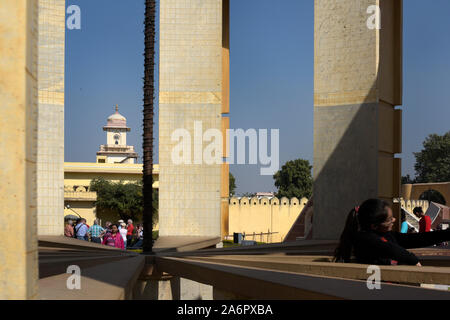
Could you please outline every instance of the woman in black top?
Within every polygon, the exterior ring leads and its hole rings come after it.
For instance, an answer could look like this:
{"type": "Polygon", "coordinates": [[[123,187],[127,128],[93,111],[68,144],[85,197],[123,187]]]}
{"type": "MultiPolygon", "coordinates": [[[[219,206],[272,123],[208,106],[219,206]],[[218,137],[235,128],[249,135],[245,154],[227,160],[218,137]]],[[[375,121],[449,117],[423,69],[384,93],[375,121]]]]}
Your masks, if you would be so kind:
{"type": "Polygon", "coordinates": [[[421,266],[418,258],[412,253],[406,250],[407,249],[428,247],[437,244],[450,240],[450,230],[411,234],[404,234],[391,231],[395,220],[392,211],[388,204],[384,201],[376,199],[371,199],[364,202],[361,206],[354,209],[349,213],[344,230],[341,236],[340,243],[336,250],[335,257],[335,262],[350,262],[353,255],[355,256],[358,263],[380,265],[414,265],[421,266]]]}

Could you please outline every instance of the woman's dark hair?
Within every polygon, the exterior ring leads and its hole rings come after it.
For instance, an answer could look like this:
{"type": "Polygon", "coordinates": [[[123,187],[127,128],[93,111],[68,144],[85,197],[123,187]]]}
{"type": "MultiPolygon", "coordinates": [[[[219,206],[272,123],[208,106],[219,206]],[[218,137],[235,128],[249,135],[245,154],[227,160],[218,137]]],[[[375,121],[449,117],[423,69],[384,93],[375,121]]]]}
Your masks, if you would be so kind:
{"type": "Polygon", "coordinates": [[[388,214],[387,208],[390,206],[387,202],[377,199],[368,199],[359,207],[352,209],[348,215],[344,229],[340,238],[340,242],[335,252],[335,262],[350,262],[352,257],[355,237],[358,232],[370,231],[373,226],[377,227],[386,221],[388,214]]]}
{"type": "Polygon", "coordinates": [[[406,214],[404,209],[401,209],[401,221],[402,223],[406,221],[406,214]]]}

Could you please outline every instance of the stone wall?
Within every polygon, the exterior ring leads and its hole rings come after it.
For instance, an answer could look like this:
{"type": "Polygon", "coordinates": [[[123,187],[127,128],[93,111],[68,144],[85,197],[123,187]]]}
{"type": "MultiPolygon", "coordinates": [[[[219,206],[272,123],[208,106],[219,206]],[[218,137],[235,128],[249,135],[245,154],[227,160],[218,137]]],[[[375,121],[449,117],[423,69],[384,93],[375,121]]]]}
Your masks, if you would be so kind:
{"type": "Polygon", "coordinates": [[[1,0],[0,5],[0,107],[1,112],[0,123],[0,188],[0,217],[2,224],[0,233],[0,300],[13,299],[35,299],[38,295],[38,272],[36,190],[36,143],[37,83],[37,41],[38,29],[37,12],[38,8],[37,1],[27,0],[1,0]]]}
{"type": "Polygon", "coordinates": [[[222,130],[223,96],[223,0],[163,0],[160,5],[160,48],[159,141],[160,183],[159,204],[160,236],[209,236],[216,237],[221,235],[221,200],[223,164],[207,164],[202,161],[195,163],[194,158],[202,155],[204,146],[200,145],[194,132],[195,122],[201,122],[202,135],[208,129],[222,130]],[[184,129],[188,131],[192,140],[186,142],[192,149],[191,164],[175,164],[172,159],[172,153],[179,141],[172,141],[172,135],[176,129],[184,129]]]}
{"type": "Polygon", "coordinates": [[[273,243],[282,242],[308,201],[308,199],[304,198],[300,200],[296,198],[289,199],[285,198],[280,199],[276,198],[269,199],[265,198],[260,199],[256,198],[231,198],[229,204],[229,234],[238,233],[246,233],[246,240],[255,240],[259,242],[273,243]],[[260,234],[274,233],[270,235],[257,236],[253,239],[253,233],[260,234]]]}
{"type": "Polygon", "coordinates": [[[38,54],[38,131],[37,175],[38,197],[37,205],[38,217],[38,235],[62,235],[64,230],[64,105],[64,83],[65,71],[64,67],[65,57],[65,0],[39,0],[39,31],[38,54]]]}
{"type": "Polygon", "coordinates": [[[434,190],[438,192],[443,196],[445,200],[447,205],[450,203],[450,182],[445,182],[443,183],[434,183],[412,184],[408,184],[402,185],[402,198],[407,200],[412,199],[416,199],[420,198],[423,193],[430,190],[434,190]]]}
{"type": "Polygon", "coordinates": [[[400,203],[402,208],[406,210],[410,213],[413,213],[413,209],[416,207],[422,207],[424,214],[428,210],[429,206],[429,202],[424,200],[401,200],[400,203]]]}
{"type": "MultiPolygon", "coordinates": [[[[401,160],[395,155],[402,152],[401,139],[401,110],[396,109],[402,102],[402,0],[387,1],[361,0],[315,0],[315,11],[314,112],[314,217],[313,238],[317,240],[338,240],[345,223],[346,211],[335,210],[336,203],[345,208],[350,208],[369,198],[380,198],[389,202],[400,196],[401,160]],[[368,27],[369,15],[366,10],[372,5],[379,5],[381,10],[381,29],[368,27]]],[[[397,218],[400,213],[399,207],[393,206],[394,214],[397,218]]]]}

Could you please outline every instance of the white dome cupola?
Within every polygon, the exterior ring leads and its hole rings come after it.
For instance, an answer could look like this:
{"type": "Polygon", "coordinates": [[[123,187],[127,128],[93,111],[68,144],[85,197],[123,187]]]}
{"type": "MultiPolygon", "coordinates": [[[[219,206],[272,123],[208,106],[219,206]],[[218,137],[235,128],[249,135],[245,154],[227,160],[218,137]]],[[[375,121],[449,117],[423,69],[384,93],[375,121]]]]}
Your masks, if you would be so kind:
{"type": "Polygon", "coordinates": [[[117,104],[116,107],[116,112],[107,119],[107,126],[105,127],[109,127],[126,128],[126,118],[119,113],[119,109],[117,104]]]}
{"type": "Polygon", "coordinates": [[[97,154],[97,162],[104,163],[135,163],[138,156],[135,152],[133,146],[127,146],[127,132],[131,131],[131,129],[127,127],[126,118],[120,114],[118,104],[115,108],[116,112],[107,118],[107,125],[103,127],[103,130],[107,132],[107,144],[100,147],[100,151],[97,154]]]}

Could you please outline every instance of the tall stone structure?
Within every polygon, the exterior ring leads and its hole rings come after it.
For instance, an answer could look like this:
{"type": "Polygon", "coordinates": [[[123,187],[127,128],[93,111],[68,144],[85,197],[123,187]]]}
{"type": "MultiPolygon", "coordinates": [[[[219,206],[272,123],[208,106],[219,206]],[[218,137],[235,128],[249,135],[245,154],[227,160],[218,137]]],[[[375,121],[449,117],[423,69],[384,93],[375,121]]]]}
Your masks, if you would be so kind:
{"type": "Polygon", "coordinates": [[[38,64],[38,123],[37,134],[38,138],[37,169],[37,176],[38,198],[37,204],[38,216],[38,235],[62,235],[64,226],[64,105],[65,23],[65,0],[38,0],[39,8],[38,64]]]}
{"type": "Polygon", "coordinates": [[[225,130],[228,126],[228,121],[221,115],[229,112],[229,88],[228,20],[228,0],[165,0],[160,3],[160,48],[159,141],[160,145],[159,152],[160,171],[159,210],[160,236],[191,236],[218,237],[226,231],[221,222],[227,221],[228,201],[221,201],[228,196],[228,166],[220,164],[206,164],[202,158],[203,151],[208,143],[202,143],[203,133],[209,129],[225,130]],[[191,164],[178,164],[173,162],[172,155],[180,140],[172,140],[172,134],[178,129],[186,129],[192,139],[186,143],[191,149],[191,164]]]}
{"type": "Polygon", "coordinates": [[[133,146],[127,146],[127,133],[132,130],[127,125],[127,121],[125,117],[119,113],[119,108],[116,104],[116,113],[107,118],[107,125],[102,128],[107,134],[107,140],[106,144],[100,146],[100,150],[97,154],[97,163],[120,163],[135,164],[138,158],[138,154],[135,151],[133,146]]]}
{"type": "Polygon", "coordinates": [[[36,189],[36,128],[37,98],[37,38],[38,32],[37,9],[37,0],[2,0],[0,4],[0,106],[1,113],[0,120],[0,189],[0,218],[2,222],[0,249],[0,299],[32,299],[37,298],[38,276],[36,189]]]}
{"type": "Polygon", "coordinates": [[[391,202],[393,198],[400,196],[401,162],[394,154],[401,153],[401,110],[396,109],[402,102],[402,0],[315,0],[315,53],[314,106],[314,202],[313,238],[318,239],[338,239],[345,223],[346,216],[349,210],[369,198],[381,198],[391,202]],[[375,16],[377,4],[381,10],[381,29],[377,28],[375,16]]]}

